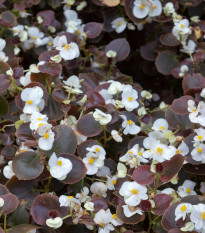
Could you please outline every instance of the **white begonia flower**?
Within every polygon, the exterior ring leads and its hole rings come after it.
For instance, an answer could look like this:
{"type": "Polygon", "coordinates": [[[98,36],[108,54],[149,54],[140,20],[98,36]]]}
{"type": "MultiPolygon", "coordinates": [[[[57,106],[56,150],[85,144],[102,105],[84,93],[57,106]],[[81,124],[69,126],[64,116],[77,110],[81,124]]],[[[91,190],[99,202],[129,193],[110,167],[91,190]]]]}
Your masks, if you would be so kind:
{"type": "Polygon", "coordinates": [[[20,78],[20,82],[22,86],[26,86],[31,83],[31,72],[29,72],[31,71],[27,72],[25,76],[21,76],[20,78]]]}
{"type": "Polygon", "coordinates": [[[83,161],[87,169],[87,173],[85,174],[92,175],[96,174],[98,170],[104,166],[104,159],[103,159],[99,157],[95,154],[91,152],[89,152],[85,155],[87,156],[83,158],[83,161]]]}
{"type": "Polygon", "coordinates": [[[94,113],[93,114],[94,119],[99,122],[100,125],[106,125],[112,120],[112,116],[109,114],[107,114],[98,109],[95,109],[94,113]]]}
{"type": "Polygon", "coordinates": [[[53,146],[54,139],[55,135],[53,131],[51,129],[52,125],[47,123],[44,123],[44,124],[40,126],[37,130],[37,132],[41,137],[38,141],[38,145],[41,149],[46,151],[51,149],[53,146]]]}
{"type": "Polygon", "coordinates": [[[205,182],[201,182],[200,185],[200,192],[204,194],[205,192],[205,182]]]}
{"type": "Polygon", "coordinates": [[[180,67],[180,71],[179,76],[182,77],[188,72],[189,68],[187,65],[183,65],[180,67]]]}
{"type": "Polygon", "coordinates": [[[94,219],[93,219],[95,223],[99,225],[100,226],[98,232],[99,233],[109,233],[109,232],[114,230],[115,229],[111,223],[110,224],[112,217],[112,215],[109,209],[106,210],[102,209],[96,213],[94,219]]]}
{"type": "Polygon", "coordinates": [[[122,125],[123,130],[124,128],[123,133],[123,134],[127,135],[128,134],[135,135],[139,133],[141,129],[140,127],[135,124],[132,120],[128,120],[126,116],[124,115],[120,115],[120,116],[123,120],[122,125]]]}
{"type": "Polygon", "coordinates": [[[139,104],[136,100],[138,99],[138,95],[137,91],[133,89],[131,85],[125,85],[124,89],[123,87],[122,97],[122,101],[121,101],[127,111],[132,111],[138,107],[139,105],[139,104]]]}
{"type": "Polygon", "coordinates": [[[80,91],[81,86],[79,78],[75,75],[70,76],[66,81],[64,81],[62,82],[66,85],[65,87],[68,92],[78,94],[82,93],[81,89],[80,91]]]}
{"type": "Polygon", "coordinates": [[[38,112],[33,112],[35,113],[32,113],[30,120],[31,121],[30,125],[30,129],[32,130],[36,130],[41,126],[47,123],[48,117],[46,115],[42,115],[42,114],[38,112]]]}
{"type": "Polygon", "coordinates": [[[115,81],[111,83],[108,89],[108,93],[112,95],[118,94],[118,93],[122,92],[125,85],[120,83],[121,82],[115,81]]]}
{"type": "Polygon", "coordinates": [[[191,54],[195,52],[196,44],[194,41],[190,40],[189,40],[187,45],[183,44],[183,49],[180,49],[180,51],[184,53],[191,54]]]}
{"type": "Polygon", "coordinates": [[[136,214],[142,215],[143,213],[141,209],[139,208],[141,207],[136,206],[138,207],[135,207],[127,205],[123,205],[122,208],[123,206],[123,211],[125,216],[129,218],[130,217],[136,214]]]}
{"type": "Polygon", "coordinates": [[[64,180],[70,171],[72,170],[73,166],[73,165],[70,160],[62,157],[57,158],[56,154],[54,153],[53,153],[50,158],[48,162],[48,164],[50,167],[50,172],[51,176],[59,180],[64,180]]]}
{"type": "Polygon", "coordinates": [[[152,94],[148,91],[144,90],[141,92],[141,96],[146,99],[151,99],[152,98],[152,94]]]}
{"type": "Polygon", "coordinates": [[[83,187],[83,190],[82,188],[81,193],[77,193],[76,196],[76,197],[81,203],[86,202],[88,202],[92,199],[90,198],[92,197],[88,196],[89,192],[89,189],[87,187],[83,187]]]}
{"type": "Polygon", "coordinates": [[[147,113],[145,107],[140,107],[142,108],[138,108],[138,114],[139,116],[143,116],[147,113]]]}
{"type": "Polygon", "coordinates": [[[189,34],[191,34],[191,31],[189,27],[189,21],[186,19],[182,19],[184,20],[180,20],[179,22],[174,22],[175,25],[172,30],[172,34],[180,41],[185,41],[189,34]]]}
{"type": "Polygon", "coordinates": [[[106,56],[109,58],[115,58],[117,54],[116,51],[112,50],[108,50],[106,53],[106,56]]]}
{"type": "Polygon", "coordinates": [[[197,133],[196,137],[195,135],[193,139],[196,144],[196,145],[193,146],[196,146],[197,144],[202,142],[205,141],[205,129],[201,128],[197,128],[199,129],[195,129],[193,130],[197,133]]]}
{"type": "Polygon", "coordinates": [[[73,42],[69,43],[68,44],[67,39],[65,35],[61,36],[57,36],[53,41],[53,44],[56,49],[60,51],[59,53],[61,57],[65,60],[72,60],[78,57],[79,57],[80,53],[79,48],[77,44],[73,42]]]}
{"type": "Polygon", "coordinates": [[[191,21],[197,23],[201,22],[200,21],[200,20],[199,16],[194,16],[190,18],[191,21]]]}
{"type": "Polygon", "coordinates": [[[168,129],[168,124],[166,120],[162,118],[158,118],[160,119],[155,120],[154,124],[153,122],[152,130],[159,131],[169,130],[168,129]]]}
{"type": "Polygon", "coordinates": [[[9,76],[13,77],[13,71],[11,67],[10,66],[9,70],[6,71],[6,74],[9,76]]]}
{"type": "Polygon", "coordinates": [[[26,18],[31,15],[33,15],[29,13],[28,14],[26,10],[23,11],[19,11],[19,16],[22,18],[26,18]]]}
{"type": "Polygon", "coordinates": [[[4,176],[8,179],[9,179],[15,175],[12,168],[12,161],[9,161],[7,166],[4,167],[3,172],[4,176]]]}
{"type": "Polygon", "coordinates": [[[184,227],[180,228],[181,231],[188,232],[192,232],[194,229],[194,223],[190,222],[187,222],[184,227]]]}
{"type": "Polygon", "coordinates": [[[7,62],[8,61],[8,57],[6,55],[3,51],[0,51],[0,61],[7,62]]]}
{"type": "Polygon", "coordinates": [[[118,218],[116,214],[112,214],[112,219],[109,221],[115,226],[119,226],[123,224],[123,222],[118,218]]]}
{"type": "Polygon", "coordinates": [[[111,134],[113,138],[116,142],[122,142],[123,140],[118,131],[117,130],[113,130],[112,129],[111,134]]]}
{"type": "Polygon", "coordinates": [[[192,209],[192,205],[188,203],[183,203],[181,204],[180,204],[176,207],[175,212],[175,221],[179,220],[181,217],[184,221],[186,219],[186,215],[190,213],[191,213],[192,209]]]}
{"type": "Polygon", "coordinates": [[[99,196],[99,195],[103,197],[107,197],[107,186],[102,182],[94,182],[90,187],[90,191],[95,195],[99,196]]]}
{"type": "Polygon", "coordinates": [[[37,65],[35,64],[31,64],[29,67],[29,71],[33,73],[39,73],[40,71],[39,72],[39,67],[40,65],[44,65],[45,63],[45,61],[40,61],[37,65]]]}
{"type": "Polygon", "coordinates": [[[146,200],[148,199],[147,190],[146,186],[141,185],[135,182],[131,182],[128,181],[124,182],[119,191],[119,194],[124,197],[124,200],[127,205],[132,206],[137,206],[141,201],[142,200],[146,200]]]}
{"type": "Polygon", "coordinates": [[[178,189],[178,195],[181,197],[185,197],[189,195],[195,195],[197,194],[194,190],[195,185],[196,187],[196,183],[190,180],[185,180],[183,184],[181,185],[183,186],[179,186],[178,189]]]}
{"type": "Polygon", "coordinates": [[[99,177],[102,177],[107,178],[107,176],[111,176],[111,173],[110,168],[106,167],[108,166],[102,166],[104,167],[100,168],[99,169],[95,175],[99,177]]]}
{"type": "Polygon", "coordinates": [[[4,39],[0,38],[0,51],[1,51],[5,48],[6,44],[6,41],[4,39]]]}
{"type": "MultiPolygon", "coordinates": [[[[127,23],[127,28],[130,30],[135,30],[136,29],[135,25],[131,23],[127,23]]],[[[139,30],[139,29],[138,28],[138,30],[139,30]]]]}
{"type": "Polygon", "coordinates": [[[127,169],[125,165],[121,163],[118,163],[117,168],[117,177],[122,178],[126,177],[127,173],[127,169]]]}
{"type": "Polygon", "coordinates": [[[29,39],[24,42],[23,44],[26,49],[29,49],[33,47],[34,45],[34,47],[38,47],[44,45],[43,40],[42,40],[44,36],[44,33],[42,32],[40,32],[39,28],[35,27],[31,27],[28,29],[28,33],[29,39]]]}
{"type": "Polygon", "coordinates": [[[115,190],[115,186],[117,182],[117,176],[111,176],[113,177],[107,176],[107,180],[106,184],[109,190],[115,190]]]}
{"type": "Polygon", "coordinates": [[[135,0],[134,3],[133,11],[133,15],[137,18],[141,19],[146,17],[147,16],[148,16],[150,10],[150,6],[148,5],[150,5],[148,0],[135,0]]]}
{"type": "Polygon", "coordinates": [[[123,17],[119,17],[117,18],[111,22],[112,28],[115,29],[116,32],[119,33],[123,32],[125,29],[127,25],[127,23],[123,17]]]}
{"type": "Polygon", "coordinates": [[[32,88],[27,88],[22,91],[21,94],[21,98],[25,103],[25,105],[23,111],[25,113],[32,114],[34,112],[39,111],[38,106],[42,100],[44,103],[44,100],[42,98],[44,93],[43,92],[42,88],[36,86],[32,88]]]}
{"type": "Polygon", "coordinates": [[[143,148],[139,148],[139,145],[137,144],[135,145],[131,148],[131,149],[127,151],[127,153],[120,158],[119,161],[123,162],[127,162],[125,163],[128,164],[131,168],[136,167],[142,162],[142,163],[146,163],[149,161],[146,159],[142,157],[144,150],[143,148]]]}
{"type": "Polygon", "coordinates": [[[46,220],[46,225],[52,228],[56,229],[61,227],[63,223],[63,222],[62,218],[58,217],[54,218],[55,219],[51,218],[50,218],[46,220]]]}
{"type": "Polygon", "coordinates": [[[205,88],[203,88],[200,94],[201,97],[205,98],[205,88]]]}
{"type": "Polygon", "coordinates": [[[28,38],[28,33],[24,30],[24,26],[22,25],[18,25],[14,27],[11,29],[13,31],[13,35],[16,36],[18,36],[19,37],[21,42],[23,42],[27,40],[28,38]]]}
{"type": "Polygon", "coordinates": [[[65,9],[64,13],[66,20],[65,25],[67,30],[66,31],[70,33],[74,33],[78,28],[82,22],[79,18],[78,20],[78,15],[76,11],[72,10],[68,10],[70,9],[66,10],[65,9]]]}
{"type": "Polygon", "coordinates": [[[169,16],[175,12],[174,4],[171,2],[167,2],[169,3],[166,3],[163,9],[164,12],[166,16],[169,16]]]}
{"type": "Polygon", "coordinates": [[[94,203],[92,202],[87,202],[84,204],[84,208],[90,211],[94,211],[94,203]]]}
{"type": "Polygon", "coordinates": [[[163,110],[164,109],[165,109],[167,105],[162,101],[159,106],[159,108],[163,110]]]}
{"type": "Polygon", "coordinates": [[[149,17],[155,17],[160,15],[162,11],[162,5],[160,1],[158,0],[153,0],[149,2],[151,2],[151,4],[149,13],[149,17]]]}
{"type": "Polygon", "coordinates": [[[72,196],[61,195],[59,198],[60,207],[64,206],[65,207],[72,207],[76,205],[74,204],[76,204],[80,205],[80,201],[72,196]]]}
{"type": "Polygon", "coordinates": [[[191,213],[190,217],[191,223],[192,221],[195,225],[195,229],[199,232],[204,232],[205,228],[205,204],[201,204],[201,203],[197,205],[193,205],[193,209],[191,213]]]}
{"type": "Polygon", "coordinates": [[[1,208],[4,204],[4,199],[0,197],[0,206],[1,208]]]}
{"type": "Polygon", "coordinates": [[[55,62],[56,63],[60,63],[62,60],[61,56],[59,54],[57,55],[56,55],[50,58],[50,60],[55,62]]]}
{"type": "Polygon", "coordinates": [[[17,56],[20,52],[21,51],[20,48],[16,47],[14,49],[14,55],[16,55],[17,56]]]}
{"type": "Polygon", "coordinates": [[[189,152],[189,148],[183,140],[176,150],[176,154],[180,154],[184,156],[188,154],[189,152]]]}
{"type": "Polygon", "coordinates": [[[106,154],[106,152],[102,146],[98,145],[94,145],[90,147],[85,148],[87,149],[86,150],[92,153],[93,153],[101,159],[103,159],[104,161],[106,154]]]}
{"type": "Polygon", "coordinates": [[[71,127],[75,133],[77,138],[77,143],[78,145],[87,140],[87,137],[79,133],[74,126],[71,126],[71,127]]]}
{"type": "Polygon", "coordinates": [[[192,157],[193,160],[198,161],[202,161],[200,162],[205,163],[205,145],[201,143],[198,144],[200,145],[198,145],[193,149],[191,153],[192,157]]]}

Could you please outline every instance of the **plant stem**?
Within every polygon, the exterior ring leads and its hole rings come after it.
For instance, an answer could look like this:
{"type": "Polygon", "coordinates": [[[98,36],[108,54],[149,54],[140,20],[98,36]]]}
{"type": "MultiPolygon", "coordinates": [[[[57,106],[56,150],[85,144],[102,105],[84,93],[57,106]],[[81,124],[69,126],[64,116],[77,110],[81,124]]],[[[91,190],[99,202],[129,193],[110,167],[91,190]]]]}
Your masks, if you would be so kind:
{"type": "Polygon", "coordinates": [[[7,221],[7,215],[5,213],[4,218],[4,232],[6,233],[7,221]]]}
{"type": "Polygon", "coordinates": [[[151,231],[152,226],[153,222],[152,223],[151,213],[152,212],[148,211],[149,225],[147,233],[150,233],[151,231]]]}

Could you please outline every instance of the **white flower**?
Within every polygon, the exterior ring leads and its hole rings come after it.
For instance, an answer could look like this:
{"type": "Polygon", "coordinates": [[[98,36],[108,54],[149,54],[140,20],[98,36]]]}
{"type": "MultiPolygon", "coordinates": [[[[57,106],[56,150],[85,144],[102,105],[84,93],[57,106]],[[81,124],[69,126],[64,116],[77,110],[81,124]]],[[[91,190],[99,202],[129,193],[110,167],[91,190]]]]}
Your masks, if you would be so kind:
{"type": "Polygon", "coordinates": [[[22,86],[26,86],[31,83],[31,72],[29,72],[31,71],[27,72],[25,76],[21,76],[20,78],[20,82],[22,86]]]}
{"type": "Polygon", "coordinates": [[[200,94],[201,97],[205,98],[205,88],[203,88],[200,94]]]}
{"type": "Polygon", "coordinates": [[[116,142],[122,142],[122,140],[123,140],[118,131],[114,130],[113,131],[112,129],[111,134],[113,138],[116,142]]]}
{"type": "Polygon", "coordinates": [[[195,135],[193,139],[194,141],[195,142],[197,143],[198,141],[198,143],[201,142],[205,141],[205,129],[201,128],[197,128],[199,129],[195,129],[193,130],[197,133],[196,137],[195,135]]]}
{"type": "Polygon", "coordinates": [[[173,35],[180,41],[185,41],[189,34],[191,34],[191,31],[189,27],[189,21],[186,19],[182,19],[184,20],[181,20],[178,22],[173,23],[175,24],[175,25],[172,30],[173,35]]]}
{"type": "Polygon", "coordinates": [[[42,114],[38,112],[34,112],[31,116],[30,121],[31,121],[30,125],[30,129],[32,130],[36,130],[41,126],[47,123],[48,117],[46,115],[42,115],[42,114]]]}
{"type": "Polygon", "coordinates": [[[81,87],[79,79],[76,75],[73,75],[71,76],[65,81],[62,82],[67,85],[65,87],[68,92],[78,94],[82,93],[82,91],[80,89],[81,87]]]}
{"type": "Polygon", "coordinates": [[[194,41],[190,40],[189,40],[187,45],[183,44],[183,49],[180,49],[181,52],[185,53],[190,54],[194,53],[196,47],[196,43],[194,41]]]}
{"type": "Polygon", "coordinates": [[[1,208],[4,204],[4,199],[0,197],[0,206],[1,208]]]}
{"type": "Polygon", "coordinates": [[[168,124],[166,120],[162,118],[160,118],[156,120],[155,121],[153,124],[152,129],[156,131],[161,131],[168,130],[168,124]]]}
{"type": "Polygon", "coordinates": [[[80,3],[76,8],[77,11],[81,11],[82,10],[87,6],[87,2],[85,1],[84,1],[80,3]]]}
{"type": "Polygon", "coordinates": [[[40,126],[37,130],[37,132],[41,137],[38,141],[38,145],[42,150],[46,150],[46,151],[51,149],[53,145],[54,139],[55,134],[54,133],[51,129],[52,125],[47,123],[44,123],[44,124],[40,126]]]}
{"type": "Polygon", "coordinates": [[[6,55],[3,51],[0,51],[0,61],[7,62],[8,61],[8,57],[6,55]]]}
{"type": "Polygon", "coordinates": [[[192,221],[195,225],[195,229],[199,232],[204,232],[205,228],[205,204],[199,204],[197,205],[193,205],[193,209],[191,213],[190,217],[191,223],[192,221]]]}
{"type": "Polygon", "coordinates": [[[200,145],[195,146],[197,147],[193,149],[191,153],[193,160],[198,161],[202,161],[200,162],[205,163],[205,145],[201,143],[198,144],[200,145]]]}
{"type": "Polygon", "coordinates": [[[135,182],[131,182],[127,181],[125,182],[124,182],[119,191],[119,194],[124,197],[125,203],[130,206],[136,206],[142,201],[140,200],[144,200],[148,199],[147,190],[146,186],[141,185],[135,182]]]}
{"type": "Polygon", "coordinates": [[[183,65],[180,67],[180,71],[179,76],[182,77],[188,72],[189,68],[187,65],[183,65]]]}
{"type": "Polygon", "coordinates": [[[21,94],[21,98],[25,103],[26,101],[23,111],[25,113],[32,114],[33,112],[37,112],[38,110],[38,104],[39,106],[40,102],[44,102],[43,98],[42,100],[43,95],[43,91],[40,87],[36,86],[32,88],[27,88],[22,91],[21,94]]]}
{"type": "Polygon", "coordinates": [[[146,99],[151,99],[152,98],[152,94],[148,91],[144,90],[141,92],[141,96],[145,98],[146,99]]]}
{"type": "Polygon", "coordinates": [[[187,222],[184,227],[180,228],[181,231],[188,232],[192,232],[194,229],[194,223],[190,222],[187,222]]]}
{"type": "Polygon", "coordinates": [[[106,210],[102,209],[100,211],[96,213],[94,219],[93,219],[95,223],[99,225],[100,226],[99,229],[98,233],[109,233],[109,232],[114,230],[114,228],[112,224],[110,222],[112,218],[112,215],[109,209],[106,210]]]}
{"type": "Polygon", "coordinates": [[[47,219],[46,221],[46,225],[52,228],[56,229],[62,226],[63,222],[62,218],[58,217],[57,217],[53,219],[51,218],[47,219]]]}
{"type": "Polygon", "coordinates": [[[115,190],[115,186],[117,182],[117,176],[113,176],[111,177],[107,176],[107,180],[106,184],[109,190],[115,190]]]}
{"type": "Polygon", "coordinates": [[[125,216],[129,218],[130,217],[136,214],[142,215],[143,213],[141,209],[139,208],[141,207],[135,207],[127,205],[123,205],[122,208],[123,206],[123,211],[125,216]]]}
{"type": "Polygon", "coordinates": [[[59,180],[64,180],[70,171],[72,170],[73,166],[73,165],[70,160],[62,157],[57,158],[56,154],[54,153],[53,153],[50,158],[48,162],[48,164],[50,167],[50,172],[51,176],[59,180]]]}
{"type": "Polygon", "coordinates": [[[124,18],[123,17],[119,17],[117,18],[113,21],[111,23],[113,30],[114,28],[116,32],[119,33],[123,32],[125,29],[127,25],[127,24],[124,18]]]}
{"type": "Polygon", "coordinates": [[[58,36],[54,39],[53,44],[56,49],[60,51],[59,53],[61,57],[65,60],[72,60],[78,57],[79,57],[80,53],[79,48],[77,44],[73,42],[69,43],[68,44],[67,39],[65,35],[64,35],[60,37],[58,36]]]}
{"type": "Polygon", "coordinates": [[[198,194],[194,191],[194,188],[196,184],[195,182],[189,180],[185,180],[183,184],[183,185],[178,187],[178,193],[180,197],[184,197],[190,195],[194,195],[198,194]]]}
{"type": "Polygon", "coordinates": [[[192,205],[188,203],[183,203],[181,204],[180,204],[176,207],[175,212],[175,221],[179,220],[181,217],[184,221],[185,219],[187,214],[190,213],[191,213],[192,209],[192,205]]]}
{"type": "Polygon", "coordinates": [[[114,95],[120,93],[122,90],[123,92],[124,85],[117,81],[115,81],[111,83],[108,89],[108,93],[112,95],[114,95]]]}
{"type": "Polygon", "coordinates": [[[160,15],[162,11],[162,6],[160,1],[158,0],[154,0],[150,1],[151,3],[151,5],[149,13],[149,17],[155,17],[160,15]]]}
{"type": "Polygon", "coordinates": [[[94,211],[94,203],[92,202],[86,202],[84,205],[85,209],[89,210],[90,211],[94,211]]]}
{"type": "Polygon", "coordinates": [[[116,51],[112,50],[108,50],[106,53],[106,56],[109,58],[115,58],[117,54],[116,51]]]}
{"type": "Polygon", "coordinates": [[[127,173],[127,169],[125,165],[121,163],[118,163],[117,168],[117,175],[119,178],[123,178],[126,177],[127,173]]]}
{"type": "Polygon", "coordinates": [[[101,195],[103,197],[107,197],[107,186],[102,182],[95,182],[90,186],[90,190],[93,194],[97,195],[101,195]]]}
{"type": "Polygon", "coordinates": [[[107,178],[107,176],[111,176],[111,173],[110,168],[106,167],[108,166],[102,166],[104,167],[100,168],[99,169],[95,175],[102,178],[102,177],[107,178]]]}
{"type": "Polygon", "coordinates": [[[64,14],[66,18],[66,20],[65,25],[67,29],[66,31],[72,33],[73,33],[77,30],[80,25],[82,21],[79,18],[78,20],[78,16],[77,12],[73,11],[75,10],[68,10],[70,9],[66,10],[65,9],[64,14]]]}
{"type": "Polygon", "coordinates": [[[137,91],[133,89],[131,85],[126,85],[123,90],[122,95],[122,104],[126,107],[124,108],[128,111],[132,111],[138,107],[139,105],[140,104],[136,101],[138,97],[138,95],[137,91]]]}
{"type": "Polygon", "coordinates": [[[141,19],[146,17],[147,16],[148,16],[150,10],[149,3],[147,0],[135,0],[134,3],[133,11],[133,15],[137,18],[141,19]]]}
{"type": "Polygon", "coordinates": [[[110,222],[115,226],[118,226],[123,224],[123,222],[118,218],[116,214],[112,214],[112,218],[110,222]]]}
{"type": "Polygon", "coordinates": [[[42,38],[43,40],[44,34],[43,32],[40,32],[39,28],[35,27],[31,27],[28,29],[28,33],[29,39],[24,42],[24,44],[23,44],[26,49],[29,49],[33,47],[33,46],[36,47],[42,46],[44,44],[42,38]]]}
{"type": "Polygon", "coordinates": [[[140,127],[135,124],[132,120],[128,120],[126,116],[124,115],[120,115],[120,116],[123,120],[122,125],[123,130],[124,128],[123,133],[123,134],[127,135],[128,134],[135,135],[139,133],[141,129],[140,127]]]}
{"type": "Polygon", "coordinates": [[[166,3],[165,7],[163,9],[166,16],[169,16],[175,12],[174,4],[171,2],[167,2],[169,3],[166,3]]]}
{"type": "Polygon", "coordinates": [[[59,202],[61,207],[63,206],[66,207],[72,207],[76,204],[79,204],[80,206],[80,201],[72,196],[61,195],[59,198],[59,202]]]}
{"type": "Polygon", "coordinates": [[[12,168],[12,161],[9,161],[7,166],[4,167],[3,172],[4,176],[8,179],[9,179],[13,176],[15,175],[12,168]]]}
{"type": "Polygon", "coordinates": [[[89,175],[93,175],[97,173],[98,169],[103,167],[104,163],[104,159],[102,159],[97,155],[91,152],[89,152],[87,153],[85,158],[83,158],[83,161],[87,169],[87,174],[89,175]]]}
{"type": "Polygon", "coordinates": [[[21,42],[23,42],[27,40],[28,38],[28,33],[24,30],[24,26],[22,25],[18,25],[12,28],[13,34],[14,36],[18,36],[19,37],[21,42]]]}
{"type": "Polygon", "coordinates": [[[5,48],[6,44],[6,41],[4,39],[0,38],[0,51],[1,51],[5,48]]]}
{"type": "Polygon", "coordinates": [[[82,202],[86,202],[91,200],[91,197],[88,196],[89,192],[89,189],[87,187],[83,187],[83,190],[82,188],[81,193],[77,193],[76,196],[77,199],[82,203],[82,202]]]}
{"type": "Polygon", "coordinates": [[[178,147],[176,150],[176,154],[180,154],[184,156],[188,154],[189,152],[189,148],[183,140],[182,142],[178,147]]]}
{"type": "Polygon", "coordinates": [[[98,109],[95,109],[95,113],[94,111],[93,116],[97,122],[98,121],[100,124],[101,125],[106,125],[112,120],[112,116],[109,114],[107,114],[98,109]]]}
{"type": "Polygon", "coordinates": [[[102,146],[96,145],[91,146],[93,147],[87,147],[86,150],[92,153],[93,153],[101,159],[103,159],[104,161],[106,154],[106,152],[102,146]]]}

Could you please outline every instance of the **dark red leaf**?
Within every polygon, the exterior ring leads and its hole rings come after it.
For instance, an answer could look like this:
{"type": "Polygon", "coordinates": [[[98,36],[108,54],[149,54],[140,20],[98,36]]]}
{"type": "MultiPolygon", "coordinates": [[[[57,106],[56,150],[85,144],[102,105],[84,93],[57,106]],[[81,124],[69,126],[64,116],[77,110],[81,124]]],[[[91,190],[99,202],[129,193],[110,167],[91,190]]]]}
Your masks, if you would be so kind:
{"type": "Polygon", "coordinates": [[[150,166],[148,165],[143,165],[141,166],[140,166],[136,168],[135,169],[132,175],[132,179],[138,183],[142,185],[145,185],[153,183],[155,179],[155,175],[150,170],[150,166]]]}

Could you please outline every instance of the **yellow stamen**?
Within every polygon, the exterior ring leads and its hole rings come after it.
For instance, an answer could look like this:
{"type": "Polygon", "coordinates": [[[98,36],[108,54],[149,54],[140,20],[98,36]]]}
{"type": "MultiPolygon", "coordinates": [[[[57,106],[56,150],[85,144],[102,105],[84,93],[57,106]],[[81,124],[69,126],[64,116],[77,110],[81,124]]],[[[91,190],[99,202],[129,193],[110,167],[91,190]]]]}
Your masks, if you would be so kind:
{"type": "Polygon", "coordinates": [[[144,6],[142,5],[140,5],[140,9],[144,9],[144,6]]]}
{"type": "Polygon", "coordinates": [[[129,97],[128,100],[128,101],[132,101],[133,99],[133,97],[129,97]]]}
{"type": "Polygon", "coordinates": [[[133,121],[132,120],[128,120],[127,123],[127,124],[132,125],[133,123],[133,121]]]}
{"type": "Polygon", "coordinates": [[[118,181],[114,180],[112,182],[115,186],[117,182],[118,181]]]}
{"type": "Polygon", "coordinates": [[[58,161],[58,165],[61,166],[62,165],[62,161],[58,161]]]}
{"type": "Polygon", "coordinates": [[[131,190],[132,194],[138,194],[139,193],[138,190],[137,190],[134,188],[131,190]]]}
{"type": "Polygon", "coordinates": [[[68,50],[70,46],[71,45],[67,44],[65,46],[64,44],[64,49],[67,50],[68,50]]]}
{"type": "Polygon", "coordinates": [[[153,6],[153,9],[157,9],[157,6],[153,6]]]}
{"type": "Polygon", "coordinates": [[[80,31],[78,30],[76,30],[76,34],[79,35],[80,35],[80,31]]]}
{"type": "Polygon", "coordinates": [[[126,152],[129,153],[133,154],[133,152],[131,151],[126,152]]]}
{"type": "Polygon", "coordinates": [[[20,151],[24,152],[27,150],[23,149],[20,151]]]}
{"type": "Polygon", "coordinates": [[[197,111],[195,110],[197,109],[192,109],[193,112],[197,111]]]}
{"type": "Polygon", "coordinates": [[[203,137],[200,135],[197,137],[198,140],[202,140],[203,137]]]}
{"type": "Polygon", "coordinates": [[[104,228],[104,224],[102,223],[99,224],[101,228],[104,228]]]}
{"type": "Polygon", "coordinates": [[[184,206],[181,206],[180,210],[183,211],[187,210],[186,209],[186,205],[182,205],[184,206]]]}
{"type": "Polygon", "coordinates": [[[163,151],[163,149],[159,147],[156,149],[157,153],[161,155],[163,151]]]}
{"type": "Polygon", "coordinates": [[[159,127],[160,130],[164,130],[165,128],[162,126],[159,127]]]}
{"type": "Polygon", "coordinates": [[[89,159],[89,164],[93,164],[95,160],[92,158],[89,159]]]}
{"type": "Polygon", "coordinates": [[[100,149],[96,147],[95,150],[96,152],[100,152],[100,149]]]}
{"type": "Polygon", "coordinates": [[[78,133],[76,130],[75,132],[76,136],[78,133]]]}
{"type": "Polygon", "coordinates": [[[48,45],[51,46],[52,46],[52,42],[49,42],[48,45]]]}
{"type": "Polygon", "coordinates": [[[43,119],[41,118],[36,119],[39,121],[40,121],[43,119]]]}
{"type": "Polygon", "coordinates": [[[202,216],[201,214],[202,219],[204,219],[205,221],[205,212],[202,212],[202,216]]]}
{"type": "Polygon", "coordinates": [[[179,26],[182,28],[184,28],[184,25],[182,24],[179,26]]]}
{"type": "Polygon", "coordinates": [[[142,156],[142,152],[137,153],[141,156],[142,156]]]}
{"type": "Polygon", "coordinates": [[[45,124],[41,123],[39,123],[38,127],[39,125],[39,127],[45,124]]]}
{"type": "Polygon", "coordinates": [[[70,7],[72,5],[68,3],[67,2],[67,6],[70,7]]]}
{"type": "Polygon", "coordinates": [[[68,196],[68,200],[69,199],[73,198],[73,196],[68,196]]]}
{"type": "Polygon", "coordinates": [[[192,191],[191,190],[190,188],[187,188],[186,191],[188,194],[192,191]]]}
{"type": "Polygon", "coordinates": [[[36,40],[37,38],[37,36],[34,36],[33,39],[36,40]]]}
{"type": "Polygon", "coordinates": [[[49,138],[49,134],[47,133],[45,133],[44,136],[47,140],[49,138]]]}
{"type": "Polygon", "coordinates": [[[117,22],[117,26],[121,26],[122,23],[121,22],[117,22]]]}
{"type": "Polygon", "coordinates": [[[117,218],[116,214],[113,214],[112,217],[113,219],[117,219],[117,218]]]}
{"type": "Polygon", "coordinates": [[[176,150],[177,155],[178,154],[181,154],[181,151],[180,150],[176,150]]]}
{"type": "Polygon", "coordinates": [[[197,152],[200,153],[202,152],[201,148],[197,148],[197,152]]]}
{"type": "Polygon", "coordinates": [[[36,107],[38,108],[39,111],[40,109],[40,107],[36,107]]]}
{"type": "Polygon", "coordinates": [[[30,105],[31,103],[32,105],[32,101],[30,100],[29,99],[26,103],[30,105]]]}

